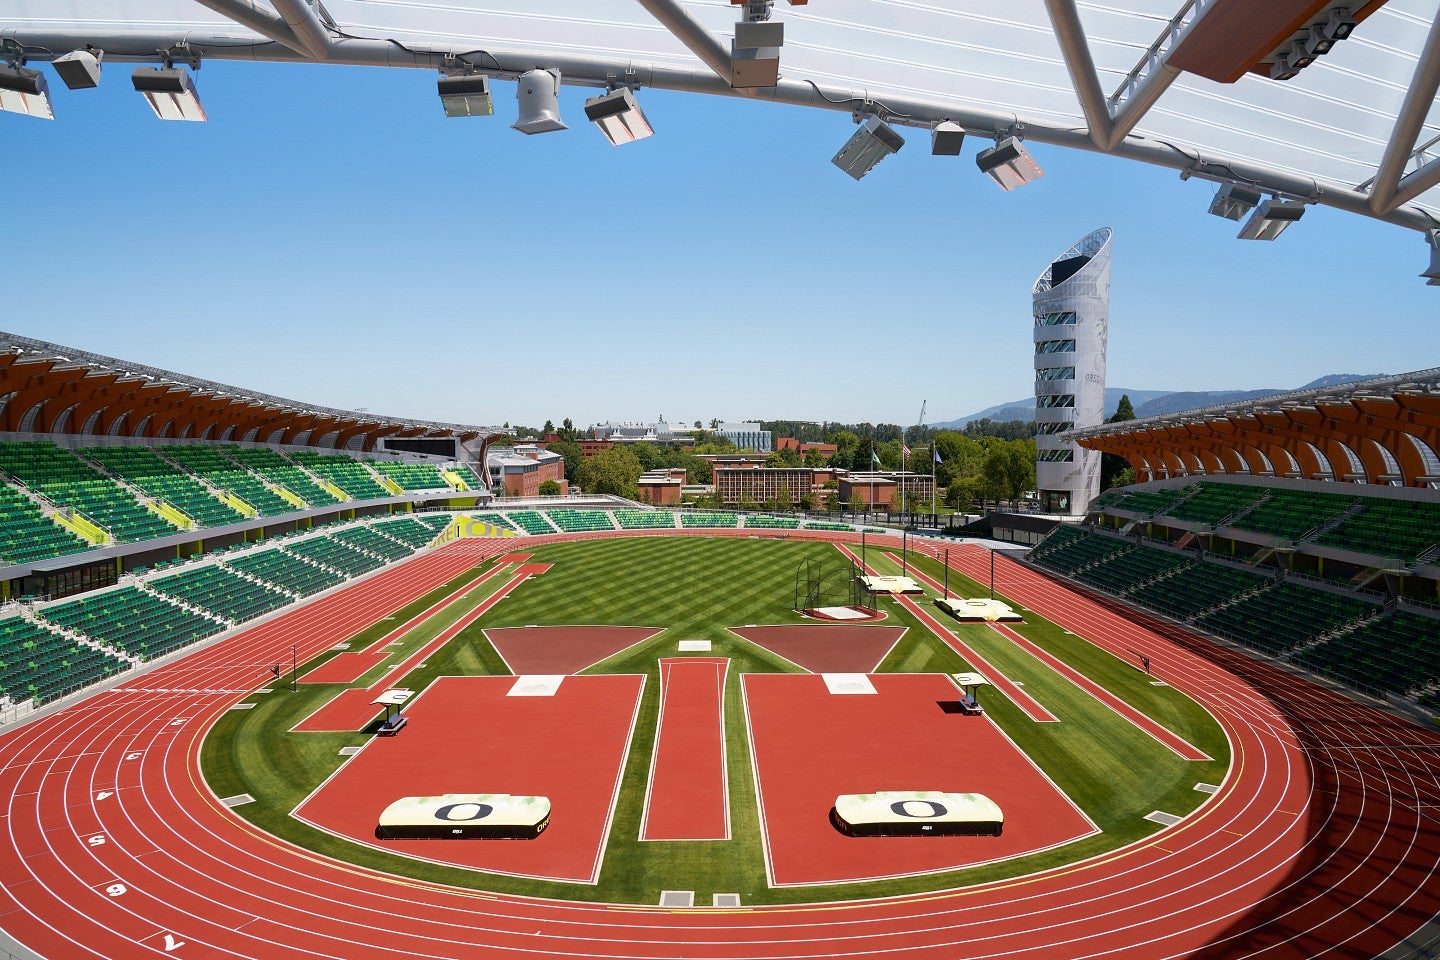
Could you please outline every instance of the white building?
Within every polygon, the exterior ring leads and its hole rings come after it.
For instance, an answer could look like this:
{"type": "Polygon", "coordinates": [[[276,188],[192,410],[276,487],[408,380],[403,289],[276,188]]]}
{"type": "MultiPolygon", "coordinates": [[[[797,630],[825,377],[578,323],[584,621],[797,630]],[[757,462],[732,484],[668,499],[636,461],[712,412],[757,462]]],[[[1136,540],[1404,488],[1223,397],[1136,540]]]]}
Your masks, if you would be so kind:
{"type": "Polygon", "coordinates": [[[1101,227],[1061,253],[1039,277],[1033,287],[1034,354],[1037,437],[1037,488],[1044,511],[1080,515],[1099,492],[1101,453],[1078,447],[1067,434],[1075,428],[1099,425],[1103,420],[1112,231],[1101,227]]]}
{"type": "Polygon", "coordinates": [[[721,423],[710,433],[731,441],[741,450],[752,450],[765,453],[773,452],[773,444],[771,431],[761,429],[759,423],[721,423]]]}

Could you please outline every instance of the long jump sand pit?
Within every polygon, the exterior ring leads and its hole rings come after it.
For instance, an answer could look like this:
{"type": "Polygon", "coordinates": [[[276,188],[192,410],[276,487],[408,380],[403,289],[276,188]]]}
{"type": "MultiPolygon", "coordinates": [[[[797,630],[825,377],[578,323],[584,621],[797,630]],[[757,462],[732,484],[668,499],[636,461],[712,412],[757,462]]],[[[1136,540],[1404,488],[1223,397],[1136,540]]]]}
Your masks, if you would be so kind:
{"type": "Polygon", "coordinates": [[[358,843],[414,858],[503,874],[582,883],[595,883],[645,678],[633,675],[548,678],[547,694],[535,696],[525,677],[445,677],[437,679],[404,709],[410,724],[395,737],[374,738],[296,809],[296,818],[358,843]],[[392,802],[404,796],[437,796],[449,793],[503,793],[548,796],[553,806],[550,826],[534,840],[378,840],[375,835],[379,814],[392,802]],[[512,695],[512,691],[528,691],[533,695],[512,695]]]}
{"type": "Polygon", "coordinates": [[[767,875],[773,886],[823,884],[882,879],[956,869],[1009,858],[1069,843],[1097,832],[1097,827],[988,719],[947,711],[959,694],[952,682],[941,674],[871,674],[868,679],[874,693],[832,693],[823,676],[751,674],[742,678],[761,808],[767,875]],[[998,803],[1005,815],[1004,833],[999,837],[847,837],[831,824],[829,814],[837,795],[896,790],[927,790],[982,793],[998,803]]]}

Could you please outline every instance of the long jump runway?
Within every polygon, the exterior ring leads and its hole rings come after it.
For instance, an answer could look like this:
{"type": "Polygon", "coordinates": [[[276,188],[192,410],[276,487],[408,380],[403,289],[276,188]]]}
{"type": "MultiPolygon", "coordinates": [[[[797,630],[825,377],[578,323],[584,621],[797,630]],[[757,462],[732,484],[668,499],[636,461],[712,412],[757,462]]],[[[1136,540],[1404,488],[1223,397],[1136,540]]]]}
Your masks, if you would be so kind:
{"type": "MultiPolygon", "coordinates": [[[[714,911],[621,907],[477,893],[382,874],[303,851],[262,833],[224,807],[204,785],[198,758],[205,731],[296,642],[309,658],[445,580],[443,548],[155,671],[143,690],[104,693],[0,736],[0,925],[28,948],[54,960],[176,957],[263,960],[492,960],[496,958],[794,958],[849,957],[998,960],[1169,960],[1173,958],[1296,960],[1377,956],[1409,936],[1440,908],[1440,833],[1418,803],[1436,783],[1438,737],[1221,647],[1204,657],[1027,570],[1006,593],[1104,646],[1142,643],[1166,679],[1215,711],[1231,740],[1236,764],[1211,801],[1180,824],[1105,857],[1011,881],[929,894],[852,903],[714,911]]],[[[552,536],[535,543],[589,538],[552,536]]]]}

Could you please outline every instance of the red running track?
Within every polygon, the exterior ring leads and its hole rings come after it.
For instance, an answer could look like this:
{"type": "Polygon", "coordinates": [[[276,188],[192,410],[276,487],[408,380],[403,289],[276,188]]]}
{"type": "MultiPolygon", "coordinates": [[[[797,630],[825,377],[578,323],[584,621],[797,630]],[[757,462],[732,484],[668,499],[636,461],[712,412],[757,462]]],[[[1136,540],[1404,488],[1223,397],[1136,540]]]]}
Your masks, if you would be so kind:
{"type": "MultiPolygon", "coordinates": [[[[395,878],[316,856],[264,835],[220,805],[199,776],[199,751],[206,729],[295,641],[318,653],[335,639],[308,640],[306,630],[329,633],[326,618],[371,602],[370,618],[394,608],[390,594],[355,586],[310,606],[325,610],[287,635],[267,623],[147,676],[146,691],[104,693],[0,736],[0,926],[33,950],[52,958],[200,957],[490,960],[497,957],[756,958],[858,957],[1029,960],[1374,957],[1403,940],[1440,909],[1440,836],[1425,810],[1440,797],[1440,737],[1232,651],[1182,634],[1171,640],[1018,566],[1005,593],[1103,646],[1141,643],[1166,680],[1213,710],[1231,739],[1236,765],[1212,801],[1184,822],[1110,856],[1017,880],[910,898],[734,911],[671,911],[480,894],[395,878]]],[[[392,570],[406,577],[439,552],[392,570]]],[[[786,531],[788,540],[834,538],[786,531]]],[[[953,557],[954,562],[981,564],[985,555],[953,557]]],[[[535,543],[588,538],[556,535],[535,543]]]]}
{"type": "Polygon", "coordinates": [[[730,838],[729,802],[724,730],[724,694],[729,658],[678,658],[660,659],[660,705],[649,783],[639,838],[643,840],[726,840],[730,838]]]}

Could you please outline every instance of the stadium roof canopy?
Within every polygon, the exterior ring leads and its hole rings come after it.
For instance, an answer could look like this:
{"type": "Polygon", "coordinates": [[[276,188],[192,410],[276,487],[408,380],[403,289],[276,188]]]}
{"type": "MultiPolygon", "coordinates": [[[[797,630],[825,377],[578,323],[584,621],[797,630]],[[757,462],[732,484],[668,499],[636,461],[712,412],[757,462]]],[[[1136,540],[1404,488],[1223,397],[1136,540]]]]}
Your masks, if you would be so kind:
{"type": "Polygon", "coordinates": [[[1242,189],[1227,205],[1232,219],[1246,214],[1255,190],[1305,204],[1325,204],[1428,232],[1440,224],[1440,109],[1440,33],[1436,0],[1032,0],[818,0],[770,9],[770,0],[446,0],[9,0],[0,9],[0,33],[9,55],[41,63],[91,45],[111,61],[196,63],[215,58],[425,68],[511,80],[533,67],[559,69],[564,82],[590,86],[655,87],[801,104],[923,129],[948,118],[970,135],[972,146],[1014,136],[1029,144],[1051,144],[1120,155],[1242,189]],[[783,45],[773,49],[774,34],[732,44],[739,20],[766,17],[783,26],[783,45]]]}
{"type": "Polygon", "coordinates": [[[1198,474],[1248,474],[1440,488],[1440,368],[1320,388],[1284,393],[1253,401],[1229,404],[1074,430],[1070,435],[1082,446],[1124,456],[1132,465],[1139,481],[1198,474]]]}
{"type": "Polygon", "coordinates": [[[0,331],[0,432],[37,433],[271,443],[315,446],[322,449],[372,450],[381,438],[456,438],[464,442],[483,440],[504,431],[480,426],[433,422],[321,407],[155,368],[0,331]]]}

